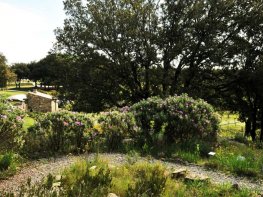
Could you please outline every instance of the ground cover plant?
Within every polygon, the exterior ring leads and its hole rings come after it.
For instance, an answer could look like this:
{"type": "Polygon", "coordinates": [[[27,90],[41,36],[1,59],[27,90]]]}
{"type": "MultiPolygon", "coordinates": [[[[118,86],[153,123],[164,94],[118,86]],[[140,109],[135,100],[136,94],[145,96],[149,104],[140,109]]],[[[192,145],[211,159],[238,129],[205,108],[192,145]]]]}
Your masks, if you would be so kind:
{"type": "MultiPolygon", "coordinates": [[[[257,196],[257,192],[253,192],[245,189],[236,189],[228,185],[214,185],[207,181],[185,181],[181,179],[173,179],[171,176],[170,171],[160,164],[150,164],[146,162],[141,162],[133,164],[126,164],[118,166],[109,165],[106,160],[101,160],[97,158],[96,160],[90,161],[81,160],[62,172],[61,175],[57,176],[50,175],[40,184],[32,187],[29,180],[28,184],[21,188],[20,196],[90,196],[94,197],[98,196],[106,196],[110,193],[114,193],[121,197],[126,197],[143,196],[147,197],[154,196],[166,197],[171,196],[190,196],[188,195],[200,196],[257,196]]],[[[3,193],[2,196],[10,196],[11,194],[3,193]]]]}

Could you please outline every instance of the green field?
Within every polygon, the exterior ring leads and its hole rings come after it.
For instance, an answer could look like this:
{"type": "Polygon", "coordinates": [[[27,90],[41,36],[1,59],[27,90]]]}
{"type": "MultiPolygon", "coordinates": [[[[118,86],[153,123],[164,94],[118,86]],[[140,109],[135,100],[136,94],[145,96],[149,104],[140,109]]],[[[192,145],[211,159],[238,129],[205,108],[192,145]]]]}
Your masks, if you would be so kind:
{"type": "Polygon", "coordinates": [[[25,117],[24,119],[23,130],[26,131],[28,130],[28,128],[34,125],[35,121],[33,118],[29,117],[25,117]]]}
{"type": "Polygon", "coordinates": [[[10,86],[5,90],[0,90],[0,97],[4,98],[4,99],[14,95],[22,94],[26,94],[33,89],[33,86],[25,85],[26,86],[21,86],[21,88],[20,89],[16,88],[14,87],[16,86],[10,86]]]}
{"type": "Polygon", "coordinates": [[[238,118],[238,114],[233,114],[228,112],[224,112],[221,116],[220,129],[219,135],[222,137],[232,138],[236,136],[238,134],[244,134],[245,124],[245,123],[239,121],[238,118]]]}

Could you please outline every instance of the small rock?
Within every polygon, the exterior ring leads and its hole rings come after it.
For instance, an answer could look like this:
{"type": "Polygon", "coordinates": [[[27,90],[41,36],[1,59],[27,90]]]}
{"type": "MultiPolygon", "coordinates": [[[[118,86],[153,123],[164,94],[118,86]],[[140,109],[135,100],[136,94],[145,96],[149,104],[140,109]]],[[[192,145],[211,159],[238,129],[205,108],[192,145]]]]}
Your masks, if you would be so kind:
{"type": "Polygon", "coordinates": [[[61,186],[61,182],[55,182],[57,183],[53,183],[52,187],[60,187],[61,186]]]}
{"type": "Polygon", "coordinates": [[[213,156],[217,153],[213,152],[209,152],[208,154],[209,156],[213,156]]]}
{"type": "Polygon", "coordinates": [[[60,181],[62,178],[62,176],[60,175],[56,175],[55,179],[56,181],[60,181]]]}
{"type": "Polygon", "coordinates": [[[88,169],[90,170],[94,170],[98,167],[97,166],[93,166],[88,169]]]}
{"type": "Polygon", "coordinates": [[[117,195],[113,193],[110,193],[106,196],[109,197],[119,197],[117,195]]]}
{"type": "Polygon", "coordinates": [[[181,178],[185,178],[187,171],[186,169],[182,168],[183,169],[179,169],[172,172],[172,178],[175,179],[181,178]]]}
{"type": "Polygon", "coordinates": [[[186,181],[200,181],[204,182],[209,181],[209,177],[204,175],[198,175],[188,174],[185,178],[186,181]]]}

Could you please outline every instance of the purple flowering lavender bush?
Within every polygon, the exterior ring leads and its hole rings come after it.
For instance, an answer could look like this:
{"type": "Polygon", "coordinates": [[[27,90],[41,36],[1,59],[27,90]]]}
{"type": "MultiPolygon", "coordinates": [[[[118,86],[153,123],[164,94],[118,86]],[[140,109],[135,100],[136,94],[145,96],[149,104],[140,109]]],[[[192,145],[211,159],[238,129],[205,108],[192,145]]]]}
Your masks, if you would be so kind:
{"type": "Polygon", "coordinates": [[[132,113],[128,112],[129,108],[130,107],[124,107],[119,111],[101,112],[97,117],[97,122],[99,125],[102,135],[105,139],[107,150],[111,151],[120,149],[123,146],[122,141],[126,138],[131,138],[135,136],[139,128],[136,125],[134,117],[132,113]]]}
{"type": "Polygon", "coordinates": [[[92,122],[89,116],[85,114],[80,113],[64,112],[59,112],[55,113],[48,113],[40,117],[35,125],[29,128],[26,140],[27,145],[24,152],[33,154],[34,152],[39,154],[67,153],[79,153],[84,151],[87,144],[90,139],[94,136],[94,132],[92,122]]]}
{"type": "Polygon", "coordinates": [[[219,127],[219,120],[212,106],[207,103],[203,100],[199,99],[195,100],[184,93],[183,95],[179,96],[173,96],[163,99],[156,97],[149,98],[138,103],[137,103],[131,107],[131,112],[133,112],[137,125],[142,128],[141,136],[148,143],[154,143],[162,141],[162,142],[167,143],[182,142],[192,140],[201,140],[214,143],[216,142],[217,134],[219,127]]]}

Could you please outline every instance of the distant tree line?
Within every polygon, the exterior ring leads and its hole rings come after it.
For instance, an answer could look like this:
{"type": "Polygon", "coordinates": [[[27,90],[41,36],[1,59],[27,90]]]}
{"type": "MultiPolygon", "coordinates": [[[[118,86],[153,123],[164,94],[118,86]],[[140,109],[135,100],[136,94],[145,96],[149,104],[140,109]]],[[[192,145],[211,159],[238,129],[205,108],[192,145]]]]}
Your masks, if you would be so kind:
{"type": "Polygon", "coordinates": [[[16,77],[17,77],[15,73],[8,67],[6,57],[2,54],[0,52],[0,89],[5,89],[7,87],[8,83],[8,82],[12,82],[16,81],[16,77]]]}

